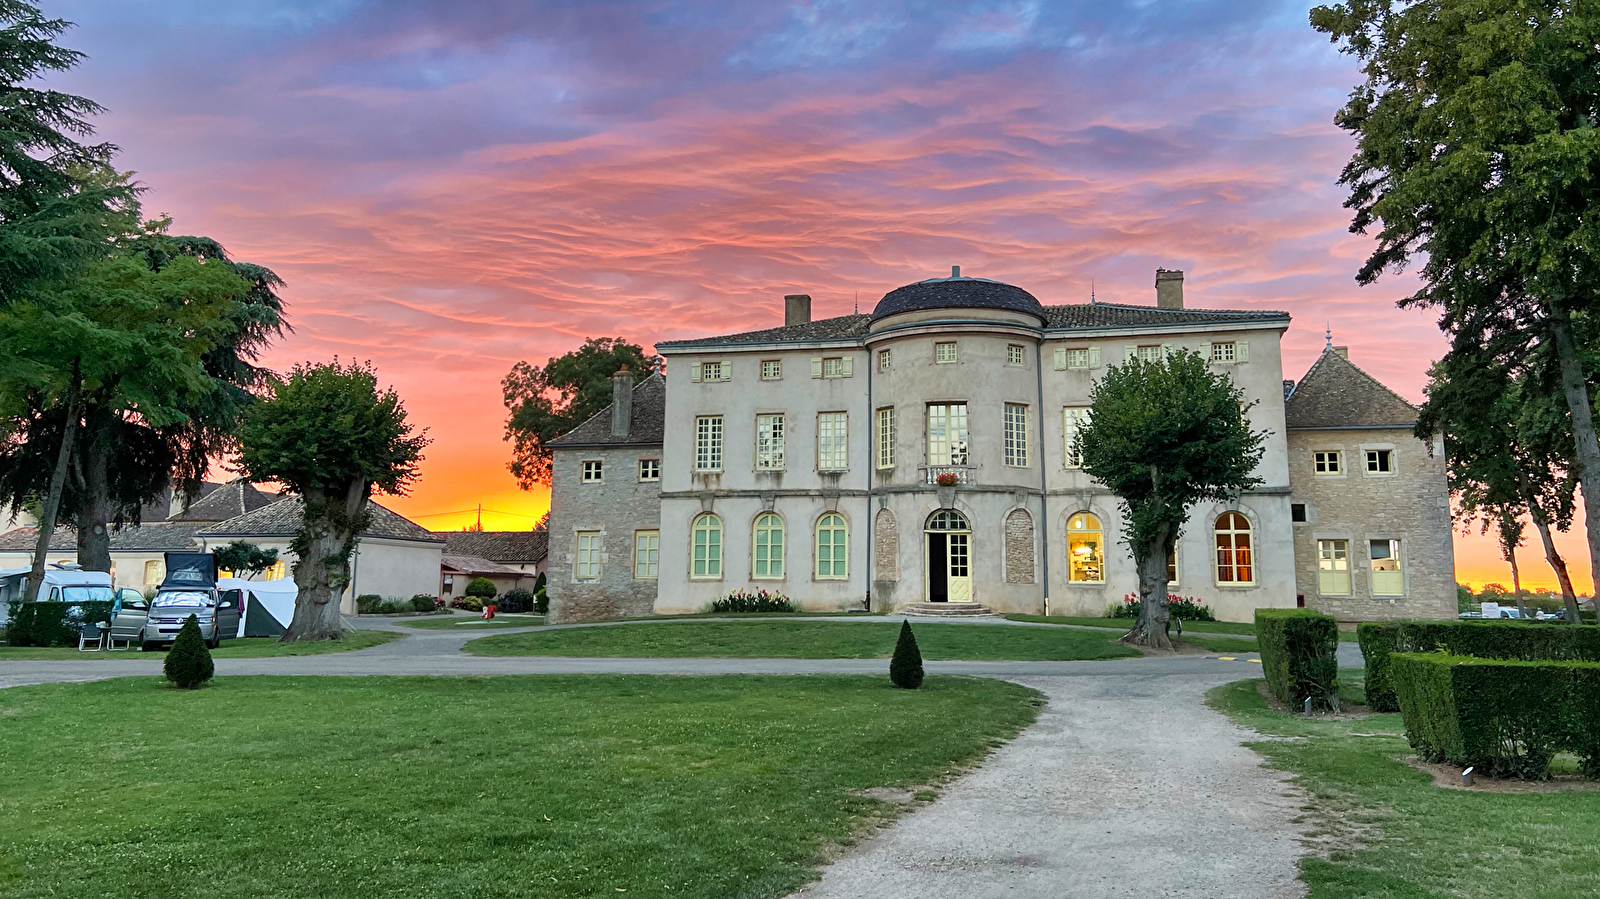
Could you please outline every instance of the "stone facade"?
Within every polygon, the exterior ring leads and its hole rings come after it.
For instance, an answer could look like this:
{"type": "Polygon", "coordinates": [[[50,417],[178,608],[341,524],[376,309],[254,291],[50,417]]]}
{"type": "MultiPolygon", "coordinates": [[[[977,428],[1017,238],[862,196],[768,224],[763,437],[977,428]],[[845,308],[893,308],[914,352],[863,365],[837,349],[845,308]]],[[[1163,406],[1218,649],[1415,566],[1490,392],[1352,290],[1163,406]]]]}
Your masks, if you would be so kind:
{"type": "Polygon", "coordinates": [[[1005,523],[1006,582],[1016,584],[1030,584],[1035,582],[1035,539],[1032,517],[1023,509],[1018,508],[1007,515],[1005,523]]]}
{"type": "Polygon", "coordinates": [[[899,578],[898,563],[899,544],[897,523],[893,513],[885,508],[877,512],[874,546],[875,560],[874,580],[891,583],[899,578]]]}

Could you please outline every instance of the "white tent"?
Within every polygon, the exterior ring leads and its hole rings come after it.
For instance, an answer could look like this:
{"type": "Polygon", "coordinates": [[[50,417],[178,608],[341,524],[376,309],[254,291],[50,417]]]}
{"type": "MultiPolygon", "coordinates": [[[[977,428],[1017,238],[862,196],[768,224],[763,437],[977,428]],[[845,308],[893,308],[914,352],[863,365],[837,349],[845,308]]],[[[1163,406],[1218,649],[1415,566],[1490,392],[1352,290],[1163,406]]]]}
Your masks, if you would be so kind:
{"type": "Polygon", "coordinates": [[[252,581],[236,578],[222,578],[217,581],[218,591],[240,590],[246,596],[245,607],[240,615],[238,637],[281,635],[288,627],[292,620],[298,588],[291,578],[267,581],[252,581]]]}

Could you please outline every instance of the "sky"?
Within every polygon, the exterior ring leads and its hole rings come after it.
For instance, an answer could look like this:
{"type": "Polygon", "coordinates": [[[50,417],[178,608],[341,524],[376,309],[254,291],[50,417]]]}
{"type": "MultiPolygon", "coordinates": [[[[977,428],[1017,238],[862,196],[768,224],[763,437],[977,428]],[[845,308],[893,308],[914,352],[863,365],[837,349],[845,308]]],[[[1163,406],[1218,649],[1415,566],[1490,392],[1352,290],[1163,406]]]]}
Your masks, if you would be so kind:
{"type": "MultiPolygon", "coordinates": [[[[961,270],[1020,285],[1048,304],[1088,300],[1152,304],[1155,267],[1184,269],[1190,306],[1289,311],[1284,377],[1299,378],[1332,333],[1356,363],[1414,402],[1444,344],[1429,313],[1395,308],[1415,286],[1404,274],[1361,288],[1353,279],[1372,242],[1350,232],[1338,177],[1353,144],[1331,121],[1358,76],[1354,63],[1307,26],[1307,5],[1256,0],[1161,2],[732,2],[349,0],[62,0],[43,9],[77,23],[63,42],[89,54],[80,68],[51,82],[105,105],[95,124],[146,188],[146,212],[173,215],[175,233],[205,234],[283,276],[293,331],[266,359],[276,369],[335,356],[371,360],[434,440],[412,494],[380,501],[434,529],[461,528],[481,503],[486,528],[525,529],[548,507],[545,493],[520,491],[508,472],[500,378],[520,359],[539,364],[599,335],[645,344],[780,324],[784,293],[810,293],[816,318],[869,308],[892,287],[961,270]]],[[[1457,537],[1458,580],[1510,581],[1490,541],[1457,537]]],[[[1528,584],[1554,583],[1534,546],[1522,554],[1528,584]]],[[[1562,541],[1575,573],[1588,570],[1580,538],[1562,541]]]]}

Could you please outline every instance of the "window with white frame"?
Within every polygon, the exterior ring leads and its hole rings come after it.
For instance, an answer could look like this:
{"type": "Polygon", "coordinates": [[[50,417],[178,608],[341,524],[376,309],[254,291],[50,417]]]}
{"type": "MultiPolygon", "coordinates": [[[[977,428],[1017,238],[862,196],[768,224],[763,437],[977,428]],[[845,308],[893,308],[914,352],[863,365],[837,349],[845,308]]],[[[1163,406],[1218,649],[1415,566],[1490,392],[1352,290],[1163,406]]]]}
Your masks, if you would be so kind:
{"type": "Polygon", "coordinates": [[[1065,367],[1070,370],[1080,370],[1090,368],[1090,350],[1086,348],[1066,348],[1065,367]]]}
{"type": "Polygon", "coordinates": [[[1337,475],[1342,473],[1341,452],[1337,450],[1321,450],[1313,452],[1314,474],[1325,476],[1337,475]]]}
{"type": "Polygon", "coordinates": [[[715,362],[701,362],[701,381],[719,381],[726,380],[725,363],[719,361],[715,362]]]}
{"type": "Polygon", "coordinates": [[[696,420],[696,441],[695,470],[700,471],[718,471],[722,470],[723,450],[723,416],[698,416],[696,420]]]}
{"type": "Polygon", "coordinates": [[[954,342],[939,342],[935,344],[935,362],[941,364],[955,363],[957,360],[957,344],[954,342]]]}
{"type": "Polygon", "coordinates": [[[848,550],[847,539],[847,527],[843,517],[836,513],[829,513],[819,519],[816,530],[816,578],[821,579],[846,579],[848,550]]]}
{"type": "Polygon", "coordinates": [[[1024,404],[1006,403],[1004,407],[1004,457],[1006,466],[1025,467],[1029,464],[1028,447],[1028,406],[1024,404]]]}
{"type": "Polygon", "coordinates": [[[660,481],[661,460],[657,458],[643,458],[638,461],[638,478],[639,482],[660,481]]]}
{"type": "Polygon", "coordinates": [[[845,377],[845,360],[841,357],[825,357],[822,361],[822,376],[825,378],[840,378],[845,377]]]}
{"type": "Polygon", "coordinates": [[[1017,366],[1021,366],[1025,364],[1025,348],[1021,345],[1008,345],[1007,350],[1007,364],[1017,366]]]}
{"type": "Polygon", "coordinates": [[[967,407],[965,403],[933,404],[928,405],[927,442],[927,457],[929,466],[963,466],[968,464],[968,442],[967,407]]]}
{"type": "Polygon", "coordinates": [[[1237,343],[1233,341],[1213,342],[1210,346],[1210,361],[1217,363],[1232,363],[1238,360],[1237,343]]]}
{"type": "Polygon", "coordinates": [[[1317,541],[1318,547],[1318,581],[1320,595],[1337,596],[1350,595],[1352,591],[1351,573],[1349,563],[1349,541],[1342,539],[1321,539],[1317,541]]]}
{"type": "Polygon", "coordinates": [[[1389,449],[1369,449],[1365,451],[1366,471],[1370,474],[1393,474],[1395,470],[1394,465],[1393,451],[1389,449]]]}
{"type": "Polygon", "coordinates": [[[601,572],[601,534],[597,531],[578,531],[577,536],[577,554],[575,570],[575,577],[581,580],[597,579],[601,572]]]}
{"type": "Polygon", "coordinates": [[[895,467],[895,419],[893,406],[877,410],[877,423],[878,427],[877,444],[877,468],[882,469],[891,469],[895,467]]]}
{"type": "Polygon", "coordinates": [[[1089,422],[1090,407],[1067,407],[1063,409],[1064,451],[1065,468],[1082,468],[1081,454],[1076,449],[1077,434],[1089,422]]]}
{"type": "Polygon", "coordinates": [[[599,483],[603,481],[603,461],[599,460],[584,460],[582,463],[582,475],[581,479],[583,483],[599,483]]]}
{"type": "Polygon", "coordinates": [[[713,514],[707,513],[695,518],[692,527],[692,544],[691,579],[720,579],[722,574],[722,525],[719,517],[713,514]]]}
{"type": "Polygon", "coordinates": [[[1136,351],[1136,358],[1143,362],[1159,362],[1163,357],[1163,347],[1160,345],[1139,345],[1136,351]]]}
{"type": "Polygon", "coordinates": [[[635,532],[634,579],[658,579],[659,567],[660,534],[659,530],[641,530],[635,532]]]}
{"type": "Polygon", "coordinates": [[[1401,596],[1405,594],[1404,573],[1401,554],[1401,541],[1397,539],[1374,539],[1369,541],[1370,549],[1371,579],[1370,583],[1372,596],[1401,596]]]}
{"type": "Polygon", "coordinates": [[[757,517],[754,525],[753,544],[752,577],[756,579],[782,579],[784,575],[784,554],[785,532],[782,518],[774,513],[763,513],[757,517]]]}
{"type": "Polygon", "coordinates": [[[763,360],[761,363],[760,376],[762,380],[780,380],[782,375],[782,364],[781,360],[763,360]]]}
{"type": "Polygon", "coordinates": [[[817,450],[818,470],[823,471],[841,471],[847,469],[847,412],[825,412],[818,415],[817,450]]]}
{"type": "Polygon", "coordinates": [[[756,469],[761,470],[782,470],[785,466],[785,417],[781,414],[763,414],[756,417],[756,469]]]}
{"type": "Polygon", "coordinates": [[[889,371],[892,365],[892,354],[890,349],[883,349],[877,352],[878,370],[881,372],[889,371]]]}

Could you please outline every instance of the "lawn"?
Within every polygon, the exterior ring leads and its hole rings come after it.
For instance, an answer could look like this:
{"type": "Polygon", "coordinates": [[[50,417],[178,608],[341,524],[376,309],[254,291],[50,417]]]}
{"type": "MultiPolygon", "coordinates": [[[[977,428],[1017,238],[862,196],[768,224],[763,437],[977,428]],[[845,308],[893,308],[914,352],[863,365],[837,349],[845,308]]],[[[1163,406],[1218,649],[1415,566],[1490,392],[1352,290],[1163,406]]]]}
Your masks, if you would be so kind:
{"type": "MultiPolygon", "coordinates": [[[[1274,766],[1291,772],[1312,797],[1308,823],[1328,853],[1302,862],[1302,878],[1311,886],[1310,898],[1379,897],[1386,899],[1430,899],[1434,897],[1550,899],[1600,895],[1600,846],[1593,838],[1600,825],[1600,792],[1576,791],[1533,794],[1458,790],[1433,786],[1431,778],[1400,761],[1410,754],[1399,714],[1340,720],[1312,720],[1267,709],[1253,681],[1241,681],[1211,690],[1207,700],[1242,724],[1274,738],[1251,745],[1274,766]]],[[[1359,680],[1358,671],[1340,670],[1341,683],[1359,680]]]]}
{"type": "MultiPolygon", "coordinates": [[[[244,638],[223,641],[221,647],[210,652],[215,659],[303,656],[365,649],[389,642],[402,636],[393,632],[370,631],[346,632],[345,638],[334,641],[281,643],[274,637],[244,638]]],[[[127,651],[80,652],[74,647],[24,647],[0,646],[0,660],[78,660],[160,658],[165,652],[145,653],[136,645],[127,651]]]]}
{"type": "MultiPolygon", "coordinates": [[[[485,637],[466,644],[466,652],[481,655],[596,657],[842,658],[887,658],[892,654],[901,624],[885,622],[758,621],[653,623],[571,628],[485,637]]],[[[1139,655],[1097,632],[981,624],[928,623],[912,626],[924,658],[932,660],[1065,660],[1108,659],[1139,655]]]]}
{"type": "Polygon", "coordinates": [[[467,631],[475,629],[492,629],[543,625],[545,620],[543,616],[533,615],[503,615],[487,621],[475,617],[455,616],[444,618],[399,619],[392,623],[410,628],[436,630],[446,630],[467,631]]]}
{"type": "Polygon", "coordinates": [[[769,677],[503,676],[483,678],[220,678],[201,691],[181,692],[149,678],[0,690],[7,739],[0,769],[0,891],[9,899],[65,896],[212,897],[597,897],[602,895],[779,898],[808,881],[828,854],[897,808],[858,791],[933,784],[1011,737],[1035,718],[1038,693],[997,680],[933,676],[918,692],[893,689],[885,676],[769,677]]]}
{"type": "Polygon", "coordinates": [[[1230,636],[1211,636],[1189,632],[1186,625],[1186,632],[1181,636],[1173,635],[1174,641],[1202,648],[1208,652],[1235,655],[1259,653],[1258,643],[1253,639],[1246,639],[1230,636]]]}
{"type": "MultiPolygon", "coordinates": [[[[1007,614],[1006,618],[1013,621],[1072,625],[1121,629],[1125,631],[1133,625],[1134,620],[1102,617],[1046,616],[1018,614],[1007,614]]],[[[1184,620],[1183,625],[1184,633],[1238,634],[1254,637],[1254,623],[1189,621],[1184,620]]],[[[1341,632],[1339,638],[1341,642],[1357,642],[1357,635],[1353,632],[1341,632]]]]}

